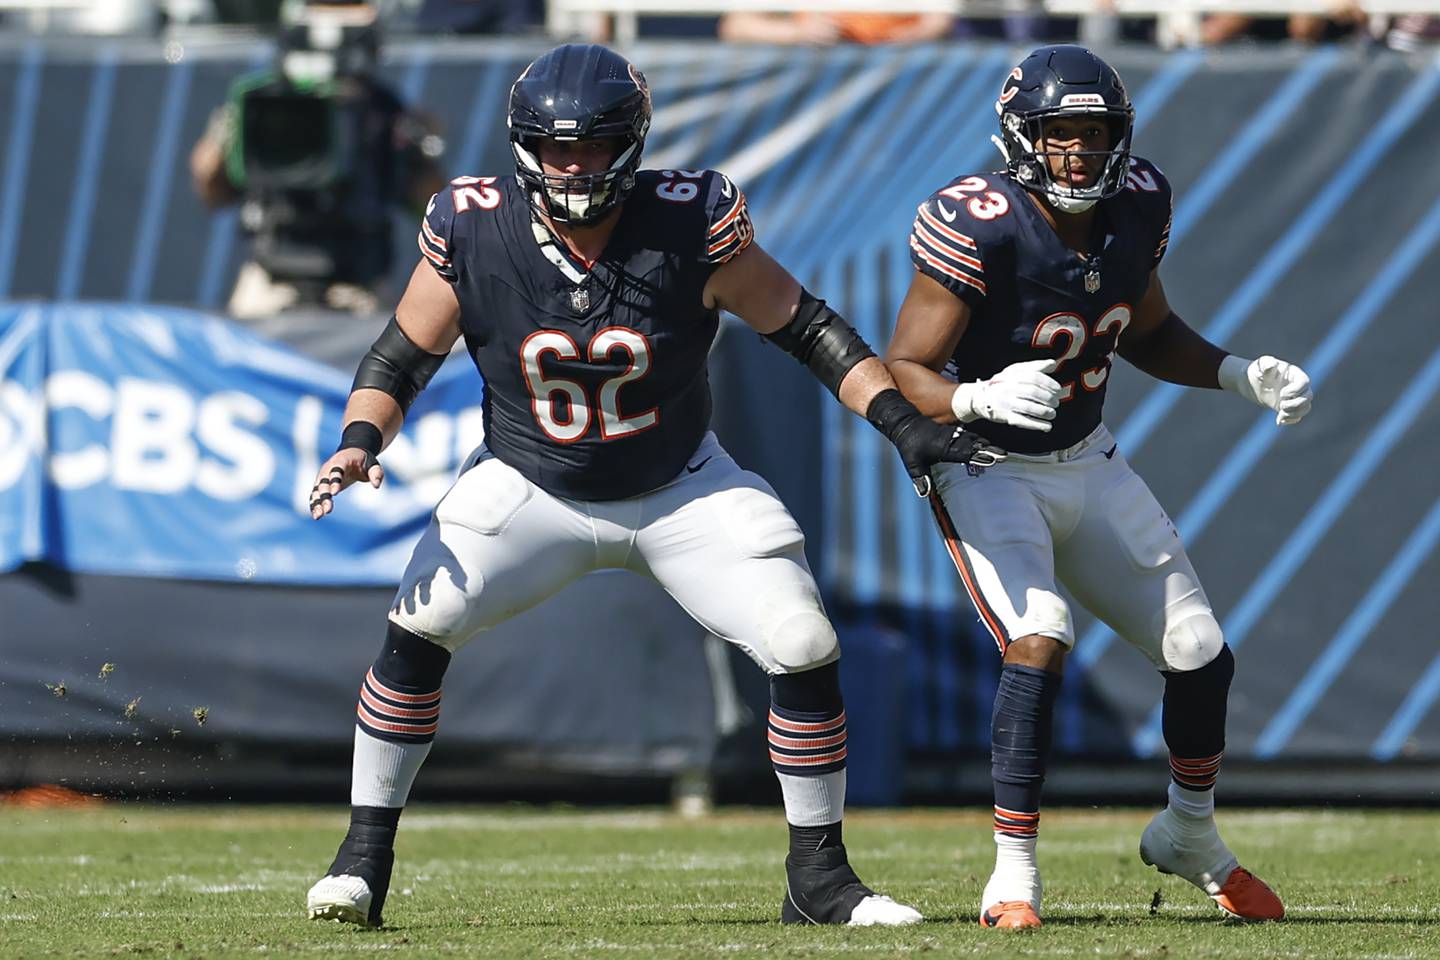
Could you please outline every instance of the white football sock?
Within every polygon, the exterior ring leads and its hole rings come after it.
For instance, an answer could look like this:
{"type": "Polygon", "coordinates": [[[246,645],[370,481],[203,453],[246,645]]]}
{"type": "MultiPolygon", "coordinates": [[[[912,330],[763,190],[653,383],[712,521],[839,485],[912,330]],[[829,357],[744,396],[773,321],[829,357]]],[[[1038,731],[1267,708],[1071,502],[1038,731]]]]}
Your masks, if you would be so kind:
{"type": "Polygon", "coordinates": [[[404,807],[416,776],[433,743],[405,743],[382,740],[372,736],[357,726],[355,732],[352,773],[351,804],[355,806],[404,807]]]}
{"type": "Polygon", "coordinates": [[[1184,788],[1172,780],[1168,788],[1168,804],[1173,811],[1186,817],[1194,819],[1212,819],[1214,814],[1214,789],[1201,791],[1184,788]]]}
{"type": "Polygon", "coordinates": [[[781,773],[776,774],[781,786],[787,822],[795,827],[824,826],[843,820],[846,785],[846,772],[843,768],[834,772],[813,776],[797,776],[781,773]]]}
{"type": "Polygon", "coordinates": [[[996,866],[982,897],[982,910],[1000,902],[1019,900],[1029,901],[1038,911],[1041,895],[1041,884],[1036,853],[1038,837],[1021,838],[995,831],[994,836],[996,847],[996,866]]]}

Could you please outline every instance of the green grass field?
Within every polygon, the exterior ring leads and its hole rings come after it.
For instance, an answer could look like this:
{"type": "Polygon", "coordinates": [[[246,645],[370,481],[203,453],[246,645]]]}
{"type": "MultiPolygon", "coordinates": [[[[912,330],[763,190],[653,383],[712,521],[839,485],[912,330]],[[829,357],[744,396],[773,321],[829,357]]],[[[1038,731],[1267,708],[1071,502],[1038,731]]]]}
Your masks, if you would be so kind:
{"type": "Polygon", "coordinates": [[[847,844],[862,879],[924,911],[929,922],[901,930],[783,927],[777,923],[785,834],[779,810],[727,812],[687,821],[661,811],[579,812],[570,809],[414,807],[402,819],[395,880],[380,932],[303,919],[304,891],[328,863],[345,825],[343,810],[112,805],[82,810],[0,810],[0,958],[60,957],[588,957],[865,958],[909,956],[1251,958],[1440,957],[1440,816],[1413,812],[1222,812],[1221,825],[1232,847],[1286,899],[1290,917],[1281,923],[1249,926],[1226,922],[1199,890],[1143,866],[1134,850],[1148,813],[1047,809],[1042,836],[1046,928],[1022,933],[981,930],[974,919],[991,856],[988,817],[967,811],[860,812],[847,820],[847,844]]]}

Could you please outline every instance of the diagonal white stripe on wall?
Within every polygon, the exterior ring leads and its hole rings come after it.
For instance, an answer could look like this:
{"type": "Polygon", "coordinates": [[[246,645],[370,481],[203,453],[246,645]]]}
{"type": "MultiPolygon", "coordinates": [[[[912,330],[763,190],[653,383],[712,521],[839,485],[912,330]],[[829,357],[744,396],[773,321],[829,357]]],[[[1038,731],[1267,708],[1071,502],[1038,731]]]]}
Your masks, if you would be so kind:
{"type": "Polygon", "coordinates": [[[798,113],[791,119],[758,141],[716,165],[717,169],[723,170],[733,181],[742,184],[760,175],[793,153],[825,127],[835,115],[845,111],[891,81],[900,69],[897,61],[885,66],[867,69],[831,93],[798,113]]]}

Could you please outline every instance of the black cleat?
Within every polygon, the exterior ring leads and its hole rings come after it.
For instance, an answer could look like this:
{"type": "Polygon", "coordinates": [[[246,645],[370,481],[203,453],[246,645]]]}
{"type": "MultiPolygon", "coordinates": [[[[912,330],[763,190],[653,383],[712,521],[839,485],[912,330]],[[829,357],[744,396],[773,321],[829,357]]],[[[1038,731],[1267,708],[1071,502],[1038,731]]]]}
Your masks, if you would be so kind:
{"type": "Polygon", "coordinates": [[[850,866],[843,844],[801,854],[791,853],[786,859],[787,888],[781,911],[781,922],[792,924],[831,924],[899,926],[920,922],[922,918],[917,910],[876,893],[863,884],[850,866]]]}
{"type": "Polygon", "coordinates": [[[329,919],[377,928],[383,925],[381,913],[388,892],[394,861],[393,847],[377,844],[360,842],[346,837],[325,877],[312,886],[307,897],[307,909],[310,919],[329,919]]]}

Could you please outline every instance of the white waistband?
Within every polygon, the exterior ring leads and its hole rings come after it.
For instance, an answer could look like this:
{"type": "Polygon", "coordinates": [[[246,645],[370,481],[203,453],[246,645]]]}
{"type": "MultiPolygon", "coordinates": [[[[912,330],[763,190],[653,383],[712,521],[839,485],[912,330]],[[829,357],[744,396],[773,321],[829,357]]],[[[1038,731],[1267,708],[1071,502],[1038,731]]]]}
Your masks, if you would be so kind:
{"type": "Polygon", "coordinates": [[[1068,447],[1041,454],[1028,454],[1008,453],[1008,460],[1021,461],[1031,463],[1056,463],[1074,460],[1092,448],[1108,444],[1112,439],[1107,427],[1102,423],[1084,439],[1068,447]]]}

